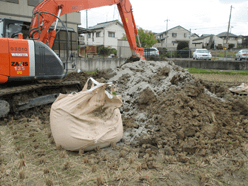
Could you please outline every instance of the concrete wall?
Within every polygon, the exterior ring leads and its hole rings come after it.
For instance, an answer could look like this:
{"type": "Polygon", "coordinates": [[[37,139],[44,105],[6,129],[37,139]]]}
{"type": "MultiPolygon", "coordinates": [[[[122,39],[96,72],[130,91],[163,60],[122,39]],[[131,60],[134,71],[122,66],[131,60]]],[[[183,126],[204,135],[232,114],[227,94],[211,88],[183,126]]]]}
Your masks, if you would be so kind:
{"type": "Polygon", "coordinates": [[[72,68],[72,64],[70,62],[69,66],[68,64],[70,71],[75,71],[79,69],[82,71],[90,71],[101,70],[114,69],[121,65],[122,64],[127,60],[123,58],[110,58],[112,59],[106,58],[87,58],[89,59],[81,58],[77,58],[75,61],[76,66],[73,70],[72,68]]]}
{"type": "MultiPolygon", "coordinates": [[[[87,58],[89,59],[82,58],[78,58],[73,61],[76,65],[73,69],[72,67],[72,63],[69,63],[68,68],[69,66],[69,71],[76,71],[79,69],[82,71],[90,71],[101,70],[114,69],[122,64],[127,60],[124,58],[110,58],[112,59],[104,58],[87,58]]],[[[197,60],[199,61],[185,60],[177,60],[179,61],[174,60],[173,62],[177,65],[182,67],[185,68],[195,68],[206,69],[227,70],[248,70],[248,62],[244,62],[214,61],[203,61],[197,60]]]]}
{"type": "Polygon", "coordinates": [[[182,67],[187,68],[193,68],[208,69],[225,70],[248,70],[248,62],[244,62],[220,61],[202,61],[196,60],[198,61],[186,60],[177,60],[179,61],[174,61],[175,64],[182,67]]]}
{"type": "Polygon", "coordinates": [[[128,57],[132,56],[132,52],[131,51],[130,46],[127,40],[118,40],[118,46],[117,53],[117,57],[126,58],[130,58],[128,57]]]}

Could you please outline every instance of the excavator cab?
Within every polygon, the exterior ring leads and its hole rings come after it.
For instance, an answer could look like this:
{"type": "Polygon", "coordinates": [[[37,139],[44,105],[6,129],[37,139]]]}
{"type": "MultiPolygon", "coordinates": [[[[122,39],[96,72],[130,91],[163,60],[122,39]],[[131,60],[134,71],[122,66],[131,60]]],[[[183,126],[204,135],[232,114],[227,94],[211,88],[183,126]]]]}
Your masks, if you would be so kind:
{"type": "Polygon", "coordinates": [[[28,35],[28,33],[30,26],[31,22],[18,20],[6,18],[4,18],[0,20],[0,37],[9,38],[18,38],[18,34],[23,34],[23,39],[26,39],[28,35]]]}
{"type": "Polygon", "coordinates": [[[30,81],[34,80],[55,79],[60,79],[64,77],[64,64],[54,51],[41,41],[33,40],[27,40],[29,29],[31,23],[29,22],[11,19],[5,18],[0,20],[0,43],[2,44],[0,47],[0,57],[1,61],[0,78],[0,83],[4,83],[12,81],[30,81]],[[18,38],[18,34],[22,34],[22,39],[18,38]]]}

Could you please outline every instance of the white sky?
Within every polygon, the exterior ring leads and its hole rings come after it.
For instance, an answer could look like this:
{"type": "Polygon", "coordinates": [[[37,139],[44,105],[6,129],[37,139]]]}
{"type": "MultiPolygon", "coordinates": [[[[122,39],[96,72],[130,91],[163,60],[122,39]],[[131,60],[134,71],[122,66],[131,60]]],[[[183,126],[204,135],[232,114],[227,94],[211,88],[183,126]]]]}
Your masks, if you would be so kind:
{"type": "MultiPolygon", "coordinates": [[[[186,29],[191,29],[193,33],[200,35],[205,34],[217,34],[227,31],[231,5],[233,6],[231,18],[231,33],[238,35],[248,35],[248,0],[172,0],[130,0],[133,8],[134,18],[137,26],[158,33],[162,32],[166,30],[166,24],[165,20],[169,18],[168,29],[180,25],[186,29]]],[[[99,23],[118,19],[121,21],[117,7],[115,5],[111,6],[108,6],[96,8],[88,10],[88,27],[93,26],[99,23]]],[[[81,26],[86,28],[86,13],[85,10],[81,12],[81,26]]]]}

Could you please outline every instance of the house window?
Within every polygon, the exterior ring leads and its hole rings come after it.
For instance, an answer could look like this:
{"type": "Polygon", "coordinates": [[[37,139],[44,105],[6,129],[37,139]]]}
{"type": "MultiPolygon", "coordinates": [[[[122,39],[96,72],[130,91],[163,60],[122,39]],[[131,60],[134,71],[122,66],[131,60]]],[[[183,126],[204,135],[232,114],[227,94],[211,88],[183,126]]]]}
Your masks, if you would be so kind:
{"type": "Polygon", "coordinates": [[[184,33],[184,37],[186,38],[187,37],[187,33],[184,33]]]}
{"type": "Polygon", "coordinates": [[[100,37],[100,32],[96,32],[96,37],[100,37]]]}
{"type": "Polygon", "coordinates": [[[176,42],[178,41],[172,41],[173,47],[174,45],[174,44],[178,43],[176,42]]]}
{"type": "Polygon", "coordinates": [[[115,37],[115,32],[108,32],[108,37],[115,37]]]}
{"type": "Polygon", "coordinates": [[[19,0],[0,0],[1,1],[13,3],[19,4],[19,0]]]}
{"type": "Polygon", "coordinates": [[[177,33],[172,33],[172,37],[177,37],[177,33]]]}
{"type": "Polygon", "coordinates": [[[43,0],[28,0],[28,5],[31,6],[36,6],[43,0]]]}
{"type": "Polygon", "coordinates": [[[91,33],[88,33],[88,38],[91,38],[91,33]]]}

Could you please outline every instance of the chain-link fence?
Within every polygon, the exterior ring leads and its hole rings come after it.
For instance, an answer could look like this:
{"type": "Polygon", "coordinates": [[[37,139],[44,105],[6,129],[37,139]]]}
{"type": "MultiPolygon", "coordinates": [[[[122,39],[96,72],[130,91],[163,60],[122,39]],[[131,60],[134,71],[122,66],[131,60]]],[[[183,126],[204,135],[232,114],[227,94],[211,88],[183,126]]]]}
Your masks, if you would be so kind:
{"type": "MultiPolygon", "coordinates": [[[[231,49],[229,50],[209,50],[209,51],[211,54],[212,55],[211,60],[226,60],[230,61],[239,60],[238,53],[241,49],[231,49]]],[[[193,58],[193,53],[195,50],[196,49],[190,50],[168,50],[167,52],[166,48],[158,48],[159,52],[159,57],[162,58],[169,58],[173,59],[178,58],[193,58]]],[[[241,57],[242,60],[247,59],[241,57]]],[[[243,48],[243,49],[248,50],[248,49],[243,48]]]]}
{"type": "Polygon", "coordinates": [[[240,50],[209,50],[210,54],[211,52],[212,58],[213,59],[215,60],[222,59],[235,60],[236,57],[235,56],[238,52],[240,50]]]}

